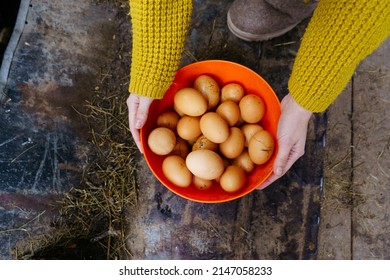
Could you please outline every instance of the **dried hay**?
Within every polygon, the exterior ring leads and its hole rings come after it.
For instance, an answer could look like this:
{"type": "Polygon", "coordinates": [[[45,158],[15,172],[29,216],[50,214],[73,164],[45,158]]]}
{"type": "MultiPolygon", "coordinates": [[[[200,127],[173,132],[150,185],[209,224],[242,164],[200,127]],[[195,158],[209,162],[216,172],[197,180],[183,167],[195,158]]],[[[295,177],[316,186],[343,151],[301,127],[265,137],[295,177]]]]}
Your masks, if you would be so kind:
{"type": "MultiPolygon", "coordinates": [[[[83,173],[82,180],[79,186],[73,188],[59,200],[53,207],[59,210],[59,218],[53,222],[51,232],[28,238],[27,245],[25,244],[14,252],[16,259],[124,259],[131,258],[131,254],[126,248],[126,210],[136,205],[136,184],[135,180],[136,162],[135,157],[137,148],[133,142],[128,127],[128,115],[126,103],[128,82],[129,57],[121,55],[123,46],[129,43],[116,40],[118,50],[113,60],[100,75],[100,80],[95,87],[94,100],[88,101],[83,112],[79,112],[81,117],[89,126],[89,132],[91,148],[83,173]]],[[[123,13],[128,10],[128,1],[118,0],[113,2],[123,13]]],[[[100,3],[105,1],[95,1],[100,3]]]]}

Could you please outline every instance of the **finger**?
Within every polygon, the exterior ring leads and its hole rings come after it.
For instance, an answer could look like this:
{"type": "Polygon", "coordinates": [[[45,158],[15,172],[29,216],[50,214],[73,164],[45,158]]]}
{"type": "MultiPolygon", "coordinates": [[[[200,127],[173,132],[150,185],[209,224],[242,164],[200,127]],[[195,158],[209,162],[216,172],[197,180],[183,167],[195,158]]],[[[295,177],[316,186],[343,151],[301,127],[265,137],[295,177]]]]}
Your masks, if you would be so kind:
{"type": "Polygon", "coordinates": [[[292,147],[292,146],[287,143],[283,143],[283,141],[279,141],[279,149],[275,159],[274,166],[274,174],[277,176],[282,176],[285,171],[289,169],[285,168],[287,167],[287,165],[292,147]]]}
{"type": "Polygon", "coordinates": [[[298,152],[292,148],[288,156],[287,155],[287,160],[284,166],[283,172],[279,174],[275,173],[275,172],[271,174],[271,175],[265,182],[260,185],[257,189],[262,190],[274,182],[278,179],[282,177],[291,167],[304,153],[302,150],[302,152],[298,152]]]}
{"type": "Polygon", "coordinates": [[[129,113],[129,124],[130,128],[133,127],[135,127],[135,123],[136,115],[138,108],[139,104],[139,100],[135,95],[131,94],[128,98],[127,100],[127,104],[129,113]]]}
{"type": "Polygon", "coordinates": [[[141,153],[143,153],[143,151],[139,134],[139,130],[134,129],[132,133],[133,139],[141,153]]]}
{"type": "Polygon", "coordinates": [[[284,172],[283,174],[287,172],[292,166],[304,153],[302,150],[302,152],[298,152],[294,149],[292,149],[289,156],[285,166],[284,172]]]}
{"type": "Polygon", "coordinates": [[[270,185],[275,181],[281,177],[277,176],[273,173],[270,177],[265,180],[261,185],[257,187],[258,190],[262,190],[269,186],[270,185]]]}
{"type": "Polygon", "coordinates": [[[139,104],[135,120],[135,126],[137,129],[141,129],[144,125],[148,117],[149,110],[150,104],[151,103],[149,99],[142,99],[140,103],[139,104]]]}
{"type": "Polygon", "coordinates": [[[136,120],[136,113],[138,109],[139,103],[138,99],[136,96],[130,95],[128,99],[127,98],[127,103],[129,112],[128,114],[130,131],[132,135],[133,139],[141,153],[143,153],[139,134],[139,130],[137,129],[135,124],[136,120]]]}

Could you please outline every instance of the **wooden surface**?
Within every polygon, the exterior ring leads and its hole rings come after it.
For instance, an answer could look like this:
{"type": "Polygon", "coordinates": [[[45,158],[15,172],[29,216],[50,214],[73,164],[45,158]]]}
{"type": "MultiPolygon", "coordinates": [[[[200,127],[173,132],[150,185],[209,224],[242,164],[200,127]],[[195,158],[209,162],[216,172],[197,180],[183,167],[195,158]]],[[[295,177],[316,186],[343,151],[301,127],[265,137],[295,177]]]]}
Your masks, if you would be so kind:
{"type": "Polygon", "coordinates": [[[352,142],[353,148],[352,183],[354,194],[354,207],[352,213],[352,259],[390,259],[390,222],[389,218],[390,212],[390,96],[389,92],[390,84],[390,40],[387,40],[377,51],[360,65],[356,72],[353,82],[353,114],[352,123],[353,135],[352,142]]]}
{"type": "Polygon", "coordinates": [[[325,183],[321,208],[321,221],[320,226],[318,259],[390,259],[390,249],[389,205],[390,201],[390,105],[389,92],[390,84],[389,80],[390,74],[390,40],[387,40],[372,54],[365,59],[356,70],[352,80],[348,86],[328,111],[328,121],[326,143],[326,152],[324,173],[325,183]]]}

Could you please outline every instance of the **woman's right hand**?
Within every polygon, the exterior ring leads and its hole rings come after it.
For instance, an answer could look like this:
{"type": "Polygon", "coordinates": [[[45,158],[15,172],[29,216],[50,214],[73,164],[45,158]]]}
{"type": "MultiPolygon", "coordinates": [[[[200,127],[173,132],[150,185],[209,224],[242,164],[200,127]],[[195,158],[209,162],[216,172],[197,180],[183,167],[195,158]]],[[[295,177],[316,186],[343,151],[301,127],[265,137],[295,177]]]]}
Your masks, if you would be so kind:
{"type": "Polygon", "coordinates": [[[140,140],[140,130],[144,125],[148,117],[149,112],[149,108],[153,100],[153,99],[135,94],[131,93],[127,100],[129,124],[130,131],[137,146],[139,150],[143,153],[143,152],[140,140]]]}

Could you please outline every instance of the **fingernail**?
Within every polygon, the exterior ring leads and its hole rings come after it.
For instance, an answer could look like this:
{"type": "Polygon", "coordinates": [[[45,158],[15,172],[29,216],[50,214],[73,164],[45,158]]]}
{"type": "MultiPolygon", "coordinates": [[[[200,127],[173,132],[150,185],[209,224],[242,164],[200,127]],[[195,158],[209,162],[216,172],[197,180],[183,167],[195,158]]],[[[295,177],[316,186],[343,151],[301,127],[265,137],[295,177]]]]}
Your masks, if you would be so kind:
{"type": "Polygon", "coordinates": [[[141,129],[142,127],[142,122],[139,120],[137,120],[136,123],[136,127],[137,129],[141,129]]]}
{"type": "Polygon", "coordinates": [[[280,176],[281,176],[283,171],[281,167],[277,167],[275,173],[275,175],[280,176]]]}

